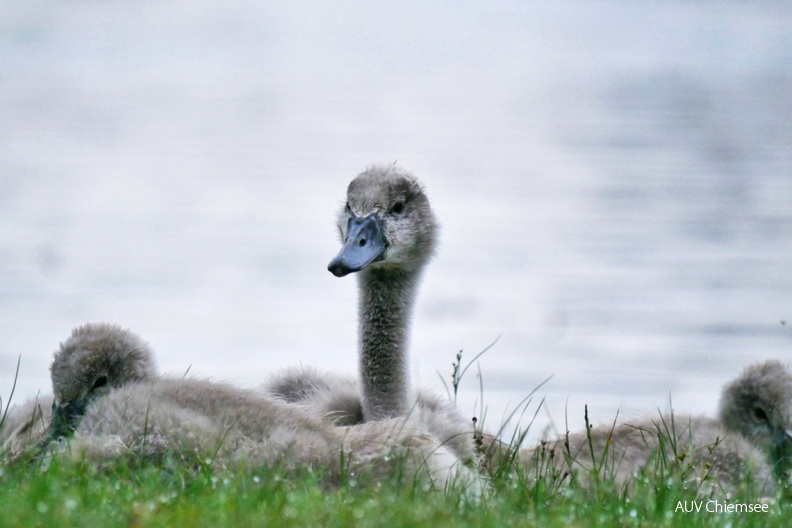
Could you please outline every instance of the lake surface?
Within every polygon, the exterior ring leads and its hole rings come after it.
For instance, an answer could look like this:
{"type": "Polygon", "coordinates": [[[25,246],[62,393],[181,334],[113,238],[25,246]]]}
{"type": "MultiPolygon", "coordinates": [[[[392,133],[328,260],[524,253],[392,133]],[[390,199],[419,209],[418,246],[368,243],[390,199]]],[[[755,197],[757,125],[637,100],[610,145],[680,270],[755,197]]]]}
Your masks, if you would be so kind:
{"type": "MultiPolygon", "coordinates": [[[[502,2],[496,7],[454,3],[272,3],[245,1],[70,2],[7,0],[0,7],[0,396],[7,401],[19,355],[21,362],[15,400],[50,392],[48,368],[53,353],[74,327],[89,321],[113,321],[140,333],[154,347],[161,372],[186,372],[253,387],[283,366],[302,364],[354,375],[356,367],[356,287],[353,278],[336,279],[325,268],[339,248],[333,221],[349,180],[371,163],[396,161],[422,178],[442,224],[442,244],[424,279],[413,324],[411,354],[415,383],[441,392],[459,349],[465,360],[500,338],[479,362],[489,430],[546,378],[521,423],[526,426],[543,398],[530,438],[537,439],[547,430],[582,429],[584,404],[595,423],[667,410],[670,395],[675,411],[715,414],[720,387],[749,363],[769,358],[792,361],[792,8],[789,2],[650,1],[502,2]]],[[[459,404],[463,412],[481,417],[480,387],[475,366],[462,381],[459,404]]]]}

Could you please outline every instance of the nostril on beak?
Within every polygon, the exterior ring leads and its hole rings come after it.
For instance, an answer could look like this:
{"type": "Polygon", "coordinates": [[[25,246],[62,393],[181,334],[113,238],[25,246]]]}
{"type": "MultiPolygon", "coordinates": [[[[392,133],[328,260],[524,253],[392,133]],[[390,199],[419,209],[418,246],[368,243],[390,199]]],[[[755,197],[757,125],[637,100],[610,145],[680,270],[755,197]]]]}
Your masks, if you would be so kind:
{"type": "Polygon", "coordinates": [[[364,247],[367,242],[368,241],[364,238],[361,238],[359,241],[359,246],[364,247]]]}

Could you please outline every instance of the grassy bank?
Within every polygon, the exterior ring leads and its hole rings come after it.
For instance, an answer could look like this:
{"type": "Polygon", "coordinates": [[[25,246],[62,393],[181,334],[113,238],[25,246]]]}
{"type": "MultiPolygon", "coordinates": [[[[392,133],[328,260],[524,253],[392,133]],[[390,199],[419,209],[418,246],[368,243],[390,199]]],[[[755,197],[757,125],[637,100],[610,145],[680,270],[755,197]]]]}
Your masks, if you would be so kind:
{"type": "MultiPolygon", "coordinates": [[[[672,476],[658,482],[648,478],[638,479],[630,497],[607,481],[599,481],[587,488],[553,478],[547,473],[518,470],[503,473],[492,480],[490,493],[476,500],[457,493],[428,492],[395,476],[390,480],[364,483],[351,478],[336,487],[323,486],[320,472],[288,473],[277,468],[247,468],[197,464],[191,467],[170,464],[165,460],[143,462],[130,458],[123,458],[102,467],[79,461],[54,458],[46,469],[21,463],[0,467],[0,488],[2,495],[0,526],[279,526],[432,526],[561,526],[702,526],[788,526],[789,509],[777,498],[772,500],[767,513],[709,513],[703,501],[700,512],[687,513],[678,508],[681,500],[690,510],[700,498],[672,476]]],[[[729,502],[749,502],[737,497],[729,502]]]]}
{"type": "MultiPolygon", "coordinates": [[[[486,493],[475,498],[461,490],[447,492],[423,489],[412,476],[398,474],[376,479],[344,475],[340,483],[328,484],[320,470],[262,467],[254,468],[193,457],[163,455],[156,459],[140,459],[130,454],[99,465],[62,454],[41,461],[34,458],[0,465],[0,527],[48,526],[113,527],[163,526],[173,527],[192,526],[274,527],[425,526],[429,527],[508,526],[577,527],[600,526],[759,527],[790,526],[786,489],[772,497],[761,497],[766,511],[727,513],[728,506],[759,504],[760,497],[749,477],[735,488],[732,498],[712,503],[706,490],[706,472],[696,480],[689,462],[674,445],[674,431],[657,430],[660,445],[666,446],[626,485],[615,485],[607,455],[587,466],[562,450],[542,449],[532,457],[517,457],[515,449],[524,437],[517,432],[490,465],[486,493]]],[[[460,353],[454,362],[448,397],[455,400],[460,379],[479,355],[463,368],[460,353]]],[[[520,410],[537,408],[530,393],[520,410]]]]}

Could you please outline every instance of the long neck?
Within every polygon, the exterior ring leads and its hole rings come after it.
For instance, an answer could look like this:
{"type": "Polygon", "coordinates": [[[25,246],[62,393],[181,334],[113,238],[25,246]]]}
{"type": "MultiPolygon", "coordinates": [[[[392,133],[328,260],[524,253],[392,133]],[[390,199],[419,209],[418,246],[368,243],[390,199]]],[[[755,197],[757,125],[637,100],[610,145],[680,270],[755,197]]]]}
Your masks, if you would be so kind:
{"type": "Polygon", "coordinates": [[[412,311],[414,295],[418,284],[419,274],[399,270],[371,268],[359,273],[359,329],[360,365],[363,388],[363,415],[365,421],[380,420],[408,414],[412,404],[409,383],[407,350],[409,325],[412,311]]]}

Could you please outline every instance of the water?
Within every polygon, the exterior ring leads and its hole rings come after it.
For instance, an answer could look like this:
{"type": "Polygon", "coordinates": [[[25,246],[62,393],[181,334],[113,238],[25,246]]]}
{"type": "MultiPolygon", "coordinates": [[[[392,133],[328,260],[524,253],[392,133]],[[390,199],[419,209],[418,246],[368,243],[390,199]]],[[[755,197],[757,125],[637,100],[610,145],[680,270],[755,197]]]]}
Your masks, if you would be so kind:
{"type": "MultiPolygon", "coordinates": [[[[522,425],[545,399],[530,436],[535,440],[547,427],[580,429],[586,403],[594,422],[655,413],[671,400],[677,412],[715,413],[720,386],[753,360],[792,360],[792,7],[787,2],[505,2],[496,7],[420,2],[391,5],[233,2],[55,2],[5,1],[0,8],[0,364],[0,395],[8,399],[18,356],[22,357],[15,399],[49,391],[48,368],[53,352],[73,327],[88,321],[115,321],[143,335],[156,351],[161,372],[189,372],[253,387],[281,367],[298,363],[351,374],[355,373],[355,280],[334,278],[325,267],[339,247],[333,223],[348,180],[372,162],[397,161],[423,179],[443,226],[440,252],[425,276],[412,333],[411,358],[416,384],[442,391],[456,353],[463,348],[463,362],[501,336],[480,361],[489,429],[545,378],[522,425]]],[[[479,381],[474,366],[462,382],[459,406],[481,417],[479,381]]]]}

